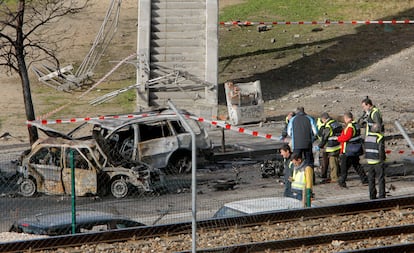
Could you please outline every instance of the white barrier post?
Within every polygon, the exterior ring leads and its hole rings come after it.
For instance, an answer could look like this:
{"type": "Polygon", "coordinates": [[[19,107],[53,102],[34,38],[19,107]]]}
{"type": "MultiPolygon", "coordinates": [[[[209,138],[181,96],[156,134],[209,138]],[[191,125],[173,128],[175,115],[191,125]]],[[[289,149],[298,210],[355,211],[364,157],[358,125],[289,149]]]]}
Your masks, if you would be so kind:
{"type": "Polygon", "coordinates": [[[414,146],[411,140],[404,129],[403,128],[400,123],[399,123],[396,119],[395,124],[405,139],[409,145],[412,151],[414,151],[414,146]]]}

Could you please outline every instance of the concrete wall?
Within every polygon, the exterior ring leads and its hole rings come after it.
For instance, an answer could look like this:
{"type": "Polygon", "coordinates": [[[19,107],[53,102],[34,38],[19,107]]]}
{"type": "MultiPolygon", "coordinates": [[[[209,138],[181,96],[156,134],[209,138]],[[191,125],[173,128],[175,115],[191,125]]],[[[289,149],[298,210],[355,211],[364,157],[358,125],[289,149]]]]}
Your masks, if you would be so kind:
{"type": "Polygon", "coordinates": [[[218,0],[140,0],[138,8],[138,58],[137,83],[139,84],[137,105],[139,110],[145,110],[166,107],[168,98],[180,109],[185,109],[195,114],[209,119],[217,115],[217,106],[218,102],[217,93],[218,67],[218,0]]]}

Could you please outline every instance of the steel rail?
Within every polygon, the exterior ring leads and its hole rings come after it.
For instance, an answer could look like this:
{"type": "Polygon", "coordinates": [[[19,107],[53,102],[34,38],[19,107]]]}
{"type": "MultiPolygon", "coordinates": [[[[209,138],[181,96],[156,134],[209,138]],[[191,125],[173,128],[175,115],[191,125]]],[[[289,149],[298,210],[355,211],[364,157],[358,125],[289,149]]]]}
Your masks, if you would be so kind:
{"type": "Polygon", "coordinates": [[[347,251],[343,251],[340,253],[351,253],[349,252],[358,253],[363,253],[361,252],[368,253],[381,253],[400,252],[413,252],[414,250],[414,244],[412,243],[409,243],[405,244],[399,244],[388,246],[379,247],[375,248],[370,248],[358,250],[347,251]]]}
{"type": "MultiPolygon", "coordinates": [[[[197,253],[215,253],[219,252],[234,253],[240,253],[263,252],[267,250],[291,250],[303,247],[304,246],[312,246],[328,244],[335,240],[348,242],[355,241],[359,241],[363,239],[374,238],[404,234],[414,233],[414,224],[408,225],[371,229],[351,232],[347,232],[305,237],[291,239],[270,241],[226,246],[208,249],[198,249],[197,253]]],[[[414,250],[414,243],[391,246],[387,246],[383,248],[390,251],[382,251],[385,252],[405,252],[396,249],[403,247],[411,252],[414,250]],[[395,247],[395,251],[389,249],[395,247]]],[[[379,252],[378,250],[384,247],[371,248],[372,251],[379,252]]],[[[181,251],[178,253],[190,253],[190,251],[181,251]]],[[[369,249],[360,249],[362,250],[357,252],[364,252],[369,249]]]]}
{"type": "MultiPolygon", "coordinates": [[[[247,227],[270,222],[274,223],[279,222],[308,219],[351,214],[384,210],[390,210],[396,208],[403,208],[414,207],[414,197],[396,197],[381,200],[377,200],[340,205],[335,205],[285,211],[280,211],[251,215],[225,218],[201,220],[196,223],[198,228],[212,229],[225,228],[237,226],[242,227],[247,227]]],[[[148,226],[133,228],[121,229],[114,231],[95,232],[93,233],[57,236],[46,238],[0,243],[0,252],[20,252],[31,249],[31,251],[49,249],[79,246],[85,244],[95,244],[105,242],[116,242],[125,241],[131,239],[142,239],[155,237],[167,234],[172,235],[183,234],[187,234],[191,232],[192,225],[191,221],[171,224],[148,226]]]]}

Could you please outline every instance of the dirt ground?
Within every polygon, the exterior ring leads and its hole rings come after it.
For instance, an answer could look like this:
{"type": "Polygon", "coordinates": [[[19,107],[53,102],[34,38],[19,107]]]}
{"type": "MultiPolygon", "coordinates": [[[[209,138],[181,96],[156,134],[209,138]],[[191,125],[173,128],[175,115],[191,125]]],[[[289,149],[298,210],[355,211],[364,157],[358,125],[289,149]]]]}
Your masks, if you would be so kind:
{"type": "MultiPolygon", "coordinates": [[[[299,106],[304,106],[309,115],[318,116],[324,110],[340,120],[344,111],[350,110],[358,117],[361,112],[360,101],[368,95],[381,110],[386,124],[386,135],[400,133],[394,123],[397,119],[409,133],[414,133],[414,95],[412,83],[414,79],[414,45],[380,60],[369,66],[351,73],[339,74],[331,79],[320,82],[316,81],[298,89],[293,89],[288,81],[283,87],[266,86],[265,94],[278,94],[281,89],[289,92],[265,100],[265,110],[268,120],[266,124],[255,126],[255,130],[279,136],[285,114],[299,106]]],[[[87,53],[101,24],[107,8],[108,1],[92,0],[93,5],[84,12],[80,13],[74,18],[64,18],[59,24],[59,31],[73,38],[64,42],[59,56],[63,66],[73,62],[79,64],[87,53]]],[[[0,108],[0,146],[18,143],[28,143],[28,139],[21,86],[18,76],[8,76],[3,68],[0,72],[0,108]],[[12,137],[1,137],[4,133],[9,133],[12,137]]],[[[281,194],[283,186],[274,184],[274,179],[265,180],[261,178],[257,167],[246,168],[241,175],[242,181],[240,188],[225,193],[214,191],[205,184],[201,186],[203,193],[200,199],[207,199],[203,203],[209,211],[216,210],[223,202],[248,196],[281,194]]],[[[109,48],[104,60],[119,60],[136,51],[136,0],[123,0],[122,5],[120,26],[114,40],[115,47],[109,48]]],[[[393,151],[388,157],[397,162],[404,158],[410,149],[404,139],[387,141],[387,149],[393,151]],[[403,155],[399,154],[399,150],[406,151],[403,155]]],[[[366,189],[359,185],[357,180],[353,180],[349,192],[339,196],[336,201],[355,201],[368,198],[366,189]],[[352,194],[355,199],[348,196],[352,194]]],[[[55,109],[54,102],[34,91],[33,98],[36,115],[41,115],[55,109]]],[[[189,195],[179,194],[177,196],[167,195],[152,199],[159,210],[167,210],[172,200],[178,203],[185,203],[189,195]]],[[[118,208],[127,215],[146,206],[132,198],[131,203],[137,203],[137,207],[123,206],[114,201],[101,203],[98,207],[111,208],[118,208]]],[[[333,203],[334,199],[325,197],[330,194],[334,186],[328,184],[317,186],[317,204],[333,203]]],[[[44,93],[56,94],[60,92],[39,83],[32,74],[32,90],[42,89],[44,93]]],[[[63,118],[90,116],[96,116],[103,112],[95,111],[96,115],[91,114],[90,108],[86,106],[82,111],[67,115],[63,118]]],[[[244,1],[242,0],[219,0],[220,8],[244,1]]],[[[109,79],[127,78],[135,73],[117,73],[109,79]]],[[[219,174],[225,179],[234,179],[234,171],[228,170],[227,173],[219,174]]],[[[398,185],[399,189],[411,189],[411,180],[398,185]]],[[[78,93],[61,95],[66,99],[77,99],[78,93]]],[[[261,62],[256,62],[257,70],[261,69],[261,62]]],[[[405,191],[395,195],[411,194],[405,191]]],[[[226,73],[226,78],[231,79],[230,73],[226,73]]],[[[43,205],[37,200],[35,205],[43,205]]],[[[237,139],[230,136],[228,140],[237,139]]],[[[117,112],[115,106],[112,113],[117,112]]],[[[313,64],[320,64],[319,60],[313,64]]],[[[91,206],[97,203],[92,201],[91,206]]]]}
{"type": "MultiPolygon", "coordinates": [[[[282,120],[287,113],[299,106],[304,106],[309,114],[316,116],[325,111],[340,119],[344,111],[350,110],[357,116],[361,114],[360,101],[368,95],[381,110],[385,121],[387,134],[399,133],[394,124],[397,119],[409,133],[414,131],[414,94],[411,82],[414,78],[414,47],[408,47],[395,54],[389,56],[363,69],[359,69],[355,72],[337,75],[329,81],[317,82],[265,101],[265,112],[269,120],[282,120]]],[[[64,18],[59,24],[59,30],[73,39],[64,41],[59,57],[63,65],[81,61],[88,51],[100,26],[107,9],[107,1],[92,0],[92,5],[83,12],[72,18],[64,18]]],[[[0,79],[2,84],[0,105],[2,109],[0,113],[0,135],[7,132],[14,138],[0,138],[0,144],[28,141],[20,80],[15,76],[6,76],[4,69],[0,73],[0,79]]],[[[109,55],[116,55],[118,51],[133,53],[135,49],[137,1],[133,0],[122,1],[120,26],[113,42],[116,46],[109,49],[103,60],[110,60],[109,55]]],[[[35,91],[33,97],[36,115],[40,115],[52,109],[51,102],[42,96],[37,96],[35,91]]],[[[32,90],[41,89],[47,89],[51,93],[59,92],[40,83],[32,76],[32,90]]],[[[235,3],[242,2],[242,0],[219,0],[220,8],[235,3]]],[[[271,87],[267,86],[263,93],[273,94],[271,87]]],[[[75,99],[79,94],[63,94],[75,99]]],[[[84,116],[86,115],[67,115],[66,118],[84,116]]],[[[117,73],[112,78],[122,78],[122,74],[117,73]]],[[[288,88],[290,84],[285,87],[274,87],[278,90],[288,88]]],[[[280,129],[276,129],[270,134],[278,134],[280,129]]],[[[256,68],[261,69],[259,61],[256,68]]],[[[86,107],[85,111],[90,111],[86,107]]]]}

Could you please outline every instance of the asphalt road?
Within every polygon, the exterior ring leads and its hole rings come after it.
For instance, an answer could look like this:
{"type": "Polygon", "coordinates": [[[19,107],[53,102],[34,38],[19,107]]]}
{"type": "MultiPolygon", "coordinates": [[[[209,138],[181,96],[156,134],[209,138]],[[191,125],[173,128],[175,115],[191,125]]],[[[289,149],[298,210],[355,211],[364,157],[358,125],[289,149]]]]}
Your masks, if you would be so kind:
{"type": "MultiPolygon", "coordinates": [[[[262,178],[259,169],[260,165],[254,160],[237,158],[214,166],[197,169],[197,218],[202,219],[209,218],[226,202],[242,199],[273,196],[282,196],[283,188],[279,178],[262,178]],[[224,191],[214,188],[218,180],[236,180],[237,184],[234,188],[224,191]]],[[[116,199],[110,196],[102,198],[94,197],[76,197],[76,209],[95,209],[124,215],[146,224],[152,224],[171,223],[191,220],[191,193],[190,189],[191,175],[167,177],[167,191],[139,194],[133,194],[123,199],[116,199]]],[[[11,177],[15,164],[11,163],[21,152],[13,150],[13,152],[0,152],[0,169],[3,176],[7,175],[0,186],[0,206],[2,213],[0,220],[0,232],[7,231],[11,223],[16,219],[39,213],[71,209],[72,200],[71,196],[50,196],[42,195],[30,198],[21,197],[16,194],[17,190],[15,183],[16,178],[11,177]]],[[[361,185],[355,173],[351,169],[347,190],[338,190],[335,184],[319,184],[314,187],[315,197],[314,202],[315,206],[368,200],[368,187],[361,185]]],[[[413,175],[414,167],[412,162],[403,163],[399,161],[393,161],[387,169],[387,186],[389,190],[387,197],[409,195],[414,193],[413,175]]],[[[271,146],[278,143],[256,137],[252,139],[237,133],[226,132],[227,144],[234,144],[255,149],[255,147],[271,146]]],[[[215,131],[211,135],[215,141],[216,146],[220,145],[221,137],[221,132],[215,131]]]]}

